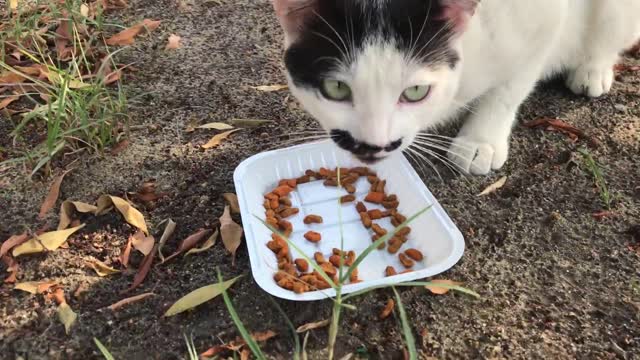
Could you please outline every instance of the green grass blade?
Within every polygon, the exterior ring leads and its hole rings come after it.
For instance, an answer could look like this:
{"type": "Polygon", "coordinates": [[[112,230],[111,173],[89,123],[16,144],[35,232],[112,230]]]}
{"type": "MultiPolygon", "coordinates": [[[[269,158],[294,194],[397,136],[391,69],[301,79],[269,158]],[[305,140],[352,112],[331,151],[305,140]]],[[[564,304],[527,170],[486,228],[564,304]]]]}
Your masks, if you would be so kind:
{"type": "MultiPolygon", "coordinates": [[[[249,333],[242,322],[234,308],[230,298],[225,288],[222,293],[225,303],[235,325],[245,342],[252,352],[255,357],[259,360],[266,360],[266,359],[260,348],[253,338],[249,333]]],[[[218,279],[220,284],[224,283],[221,273],[218,268],[217,272],[218,274],[218,279]]]]}
{"type": "Polygon", "coordinates": [[[108,350],[96,337],[93,338],[94,342],[106,360],[115,360],[114,358],[108,350]]]}
{"type": "Polygon", "coordinates": [[[405,221],[397,227],[391,232],[374,242],[361,253],[356,259],[352,265],[348,269],[347,273],[338,281],[342,283],[350,278],[351,274],[364,259],[375,249],[381,244],[387,241],[394,236],[397,232],[405,227],[412,222],[417,218],[432,208],[432,204],[412,216],[405,221]]]}
{"type": "Polygon", "coordinates": [[[294,355],[293,360],[299,360],[302,352],[302,350],[298,334],[297,334],[295,326],[293,324],[286,314],[276,301],[269,295],[268,298],[278,311],[285,320],[287,324],[291,331],[294,342],[295,349],[294,350],[294,355]]]}
{"type": "MultiPolygon", "coordinates": [[[[431,286],[444,288],[456,291],[472,296],[476,298],[482,298],[479,294],[474,291],[464,287],[456,285],[445,284],[432,282],[421,282],[418,281],[414,282],[409,282],[399,283],[392,286],[405,287],[420,287],[431,286]]],[[[391,285],[380,285],[371,287],[349,294],[344,297],[344,300],[354,297],[359,296],[374,290],[383,288],[387,288],[391,285]]]]}
{"type": "Polygon", "coordinates": [[[417,355],[415,340],[410,324],[408,320],[407,315],[400,296],[395,287],[392,287],[393,292],[394,292],[401,322],[406,345],[409,353],[409,359],[414,360],[418,358],[417,355]]]}

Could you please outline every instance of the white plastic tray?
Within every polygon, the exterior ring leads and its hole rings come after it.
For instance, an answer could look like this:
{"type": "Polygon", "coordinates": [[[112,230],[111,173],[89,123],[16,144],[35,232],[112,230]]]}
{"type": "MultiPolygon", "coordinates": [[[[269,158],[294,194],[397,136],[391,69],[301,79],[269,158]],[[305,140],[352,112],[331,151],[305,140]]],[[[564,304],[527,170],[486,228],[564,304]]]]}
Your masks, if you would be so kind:
{"type": "MultiPolygon", "coordinates": [[[[317,170],[321,167],[330,168],[363,166],[357,160],[337,147],[330,140],[257,154],[243,161],[234,171],[234,180],[240,207],[252,272],[257,283],[268,293],[281,298],[300,301],[318,300],[335,296],[335,291],[330,289],[299,294],[279,287],[272,278],[277,269],[277,258],[265,245],[271,238],[271,232],[255,216],[264,219],[263,196],[276,187],[279,180],[302,176],[307,169],[317,170]]],[[[415,247],[425,255],[423,262],[416,262],[412,272],[385,278],[384,269],[391,264],[399,272],[404,270],[396,255],[389,254],[386,250],[374,250],[358,267],[361,283],[343,286],[343,293],[351,293],[368,287],[409,281],[433,276],[449,269],[460,259],[464,251],[464,240],[460,231],[452,222],[403,155],[397,154],[382,162],[370,167],[377,172],[380,178],[387,180],[386,193],[397,195],[400,202],[399,211],[408,217],[433,204],[431,209],[410,224],[412,230],[401,251],[415,247]]],[[[363,227],[353,202],[339,206],[337,198],[348,193],[342,189],[323,186],[322,180],[300,185],[290,196],[294,207],[298,207],[301,213],[288,219],[293,225],[294,231],[289,238],[312,259],[314,252],[321,251],[327,259],[333,248],[340,248],[340,236],[338,207],[341,207],[345,250],[355,250],[358,255],[371,244],[372,231],[363,227]],[[322,233],[322,240],[314,245],[302,237],[309,229],[322,233]],[[302,220],[308,214],[322,215],[324,224],[305,225],[302,220]]],[[[363,176],[356,184],[358,201],[362,200],[371,186],[363,176]]],[[[374,221],[388,230],[394,229],[388,218],[374,221]]],[[[366,202],[367,209],[382,208],[366,202]]],[[[300,256],[291,248],[293,259],[300,256]]]]}

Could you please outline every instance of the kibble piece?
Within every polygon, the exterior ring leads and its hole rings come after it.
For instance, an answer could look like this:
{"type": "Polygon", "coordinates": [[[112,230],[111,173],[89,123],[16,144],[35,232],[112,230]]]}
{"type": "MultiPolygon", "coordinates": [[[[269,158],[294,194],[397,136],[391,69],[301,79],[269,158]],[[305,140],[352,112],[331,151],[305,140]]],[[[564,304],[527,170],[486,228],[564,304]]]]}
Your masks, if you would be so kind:
{"type": "Polygon", "coordinates": [[[389,299],[386,304],[384,308],[382,310],[379,316],[380,319],[383,320],[389,317],[391,313],[392,313],[395,306],[395,302],[393,299],[389,299]]]}
{"type": "Polygon", "coordinates": [[[367,212],[361,212],[360,214],[361,220],[363,224],[367,229],[371,227],[372,223],[371,219],[369,216],[367,212]]]}
{"type": "Polygon", "coordinates": [[[341,197],[340,199],[340,203],[344,203],[351,202],[355,201],[355,196],[350,194],[351,195],[346,195],[341,197]]]}
{"type": "Polygon", "coordinates": [[[383,201],[382,204],[384,208],[389,209],[393,209],[398,207],[399,206],[399,202],[396,200],[394,201],[383,201]]]}
{"type": "Polygon", "coordinates": [[[394,267],[390,266],[387,266],[385,270],[385,274],[387,277],[397,275],[397,273],[394,267]]]}
{"type": "Polygon", "coordinates": [[[279,203],[284,205],[291,208],[292,204],[291,200],[287,197],[282,197],[279,199],[279,203]]]}
{"type": "MultiPolygon", "coordinates": [[[[378,250],[382,250],[384,249],[386,245],[385,242],[381,242],[377,247],[378,250]]],[[[376,234],[375,233],[372,237],[372,242],[375,242],[379,240],[380,238],[380,236],[376,234]]]]}
{"type": "Polygon", "coordinates": [[[392,217],[391,219],[391,223],[394,227],[398,227],[401,223],[397,221],[395,217],[392,217]]]}
{"type": "Polygon", "coordinates": [[[392,212],[393,211],[387,210],[383,211],[382,212],[382,217],[388,217],[393,215],[392,212]]]}
{"type": "Polygon", "coordinates": [[[384,193],[380,192],[371,192],[365,197],[364,201],[378,204],[382,203],[382,202],[384,198],[384,193]]]}
{"type": "Polygon", "coordinates": [[[328,179],[323,182],[324,185],[327,186],[337,187],[338,185],[338,183],[336,179],[330,178],[332,179],[328,179]]]}
{"type": "Polygon", "coordinates": [[[382,236],[386,235],[387,234],[387,230],[383,228],[379,225],[374,223],[371,228],[377,235],[382,236]]]}
{"type": "Polygon", "coordinates": [[[355,262],[356,258],[356,254],[355,251],[351,250],[347,253],[347,255],[344,263],[346,266],[350,266],[355,262]]]}
{"type": "Polygon", "coordinates": [[[302,283],[298,281],[297,281],[293,283],[293,291],[298,294],[301,294],[305,292],[305,285],[302,283]]]}
{"type": "Polygon", "coordinates": [[[356,191],[356,187],[351,184],[346,184],[344,187],[345,190],[350,194],[354,194],[356,191]]]}
{"type": "Polygon", "coordinates": [[[265,197],[266,199],[271,200],[278,200],[279,198],[280,197],[276,194],[272,192],[265,195],[265,197]]]}
{"type": "Polygon", "coordinates": [[[305,259],[299,258],[300,259],[296,259],[294,262],[297,268],[300,272],[305,273],[307,272],[309,268],[309,264],[308,263],[305,259]]]}
{"type": "Polygon", "coordinates": [[[400,229],[395,233],[397,235],[395,236],[403,237],[407,236],[411,231],[411,228],[407,226],[404,227],[400,229]]]}
{"type": "Polygon", "coordinates": [[[289,193],[293,191],[293,188],[287,185],[281,185],[283,186],[278,186],[277,188],[273,190],[273,193],[281,197],[288,195],[289,193]]]}
{"type": "Polygon", "coordinates": [[[358,202],[356,205],[356,209],[358,213],[367,212],[367,209],[363,202],[358,202]]]}
{"type": "Polygon", "coordinates": [[[356,268],[351,272],[350,277],[350,282],[353,283],[358,282],[358,269],[356,268]]]}
{"type": "Polygon", "coordinates": [[[321,252],[315,252],[314,254],[314,258],[317,264],[321,264],[326,262],[326,260],[321,252]]]}
{"type": "MultiPolygon", "coordinates": [[[[380,180],[376,185],[376,187],[375,192],[382,193],[384,193],[384,191],[386,184],[386,180],[380,180]]],[[[383,199],[384,201],[384,198],[383,199]]]]}
{"type": "Polygon", "coordinates": [[[285,231],[289,230],[290,232],[293,228],[292,224],[288,221],[284,219],[282,219],[278,221],[278,226],[279,226],[281,230],[285,231]]]}
{"type": "Polygon", "coordinates": [[[313,243],[316,243],[320,241],[321,239],[321,234],[317,232],[313,231],[308,231],[304,236],[307,240],[313,243]]]}
{"type": "Polygon", "coordinates": [[[279,203],[278,199],[274,199],[270,200],[270,208],[274,210],[278,209],[279,205],[279,203]]]}
{"type": "Polygon", "coordinates": [[[282,248],[276,241],[272,240],[268,242],[267,245],[268,248],[275,253],[276,253],[282,248]]]}
{"type": "Polygon", "coordinates": [[[371,176],[367,176],[367,179],[370,184],[373,184],[379,181],[378,177],[374,175],[369,175],[371,176]]]}
{"type": "MultiPolygon", "coordinates": [[[[336,267],[340,267],[341,265],[341,261],[342,261],[340,256],[338,255],[331,255],[329,259],[329,261],[332,265],[336,267]]],[[[343,263],[344,265],[344,262],[343,263]]]]}
{"type": "Polygon", "coordinates": [[[366,167],[356,167],[349,170],[351,171],[349,172],[357,174],[359,176],[366,176],[370,173],[370,169],[366,167]]]}
{"type": "Polygon", "coordinates": [[[407,268],[412,268],[415,264],[416,263],[403,253],[400,253],[399,255],[399,259],[402,264],[407,268]]]}
{"type": "Polygon", "coordinates": [[[332,252],[334,255],[343,256],[345,255],[345,252],[337,248],[333,248],[332,251],[332,252]]]}
{"type": "Polygon", "coordinates": [[[269,199],[265,199],[263,203],[263,207],[268,211],[271,210],[270,201],[269,199]]]}
{"type": "Polygon", "coordinates": [[[391,194],[385,197],[385,201],[397,201],[398,199],[397,200],[397,195],[393,194],[391,194]]]}
{"type": "Polygon", "coordinates": [[[281,280],[277,282],[278,286],[279,286],[288,290],[292,290],[293,288],[293,282],[288,278],[282,278],[281,280]]]}
{"type": "Polygon", "coordinates": [[[286,208],[279,212],[280,217],[286,218],[295,215],[299,213],[299,209],[297,208],[286,208]]]}
{"type": "Polygon", "coordinates": [[[268,209],[265,213],[265,214],[267,218],[270,217],[275,217],[276,214],[274,210],[270,209],[268,209]]]}
{"type": "Polygon", "coordinates": [[[286,273],[283,271],[278,271],[274,276],[274,280],[277,282],[285,278],[287,278],[287,273],[286,273]]]}
{"type": "Polygon", "coordinates": [[[398,274],[404,274],[409,273],[414,271],[411,269],[407,269],[403,271],[398,274]]]}
{"type": "Polygon", "coordinates": [[[391,254],[396,254],[399,250],[402,245],[402,243],[401,241],[397,241],[396,238],[392,238],[389,242],[389,246],[387,247],[387,251],[391,254]]]}
{"type": "Polygon", "coordinates": [[[305,175],[296,179],[297,184],[302,184],[309,183],[311,180],[311,176],[307,175],[305,175]]]}
{"type": "Polygon", "coordinates": [[[283,247],[278,251],[277,258],[280,259],[288,259],[289,255],[289,251],[288,247],[283,247]]]}
{"type": "Polygon", "coordinates": [[[303,222],[308,225],[309,224],[315,223],[318,224],[323,223],[323,219],[321,216],[317,215],[308,215],[304,218],[303,222]]]}
{"type": "Polygon", "coordinates": [[[369,210],[368,213],[369,217],[373,220],[377,220],[382,218],[383,216],[382,211],[378,209],[371,209],[373,210],[369,210]]]}
{"type": "Polygon", "coordinates": [[[396,213],[394,216],[395,219],[400,223],[404,223],[407,219],[406,217],[399,213],[396,213]]]}
{"type": "Polygon", "coordinates": [[[278,220],[274,217],[268,217],[266,220],[267,224],[272,225],[270,226],[277,227],[278,225],[278,220]]]}
{"type": "Polygon", "coordinates": [[[419,250],[412,248],[407,250],[406,249],[405,253],[407,256],[416,261],[422,261],[424,257],[423,256],[423,255],[419,250]]]}
{"type": "Polygon", "coordinates": [[[330,263],[326,262],[327,263],[320,264],[320,268],[328,275],[331,277],[333,277],[337,272],[336,268],[330,263]]]}
{"type": "Polygon", "coordinates": [[[323,167],[319,169],[318,173],[321,177],[326,178],[333,176],[333,173],[329,170],[323,167]]]}

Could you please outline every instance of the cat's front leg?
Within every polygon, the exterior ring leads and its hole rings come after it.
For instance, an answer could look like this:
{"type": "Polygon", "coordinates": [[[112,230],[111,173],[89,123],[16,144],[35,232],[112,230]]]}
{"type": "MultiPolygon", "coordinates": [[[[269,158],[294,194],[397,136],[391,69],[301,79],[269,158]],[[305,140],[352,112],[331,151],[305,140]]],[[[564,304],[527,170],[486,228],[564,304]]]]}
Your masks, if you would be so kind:
{"type": "Polygon", "coordinates": [[[474,175],[486,175],[492,170],[499,170],[507,161],[509,150],[509,140],[513,124],[519,107],[533,89],[537,79],[537,73],[531,72],[527,74],[523,74],[507,83],[497,87],[483,95],[461,129],[458,135],[454,140],[450,148],[448,156],[461,170],[474,175]]]}

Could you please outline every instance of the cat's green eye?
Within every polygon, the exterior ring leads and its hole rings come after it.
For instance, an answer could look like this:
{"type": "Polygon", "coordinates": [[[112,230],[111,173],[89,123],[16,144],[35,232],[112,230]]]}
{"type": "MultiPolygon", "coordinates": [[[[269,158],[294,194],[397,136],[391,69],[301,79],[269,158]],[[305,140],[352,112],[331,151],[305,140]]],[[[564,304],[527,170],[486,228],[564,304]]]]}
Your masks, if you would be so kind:
{"type": "Polygon", "coordinates": [[[350,101],[352,95],[351,88],[345,83],[341,81],[335,80],[325,79],[322,83],[321,88],[321,92],[323,96],[330,100],[337,101],[350,101]]]}
{"type": "Polygon", "coordinates": [[[420,102],[426,98],[429,94],[431,90],[431,86],[427,85],[423,86],[413,86],[406,89],[402,94],[400,98],[400,102],[411,103],[420,102]]]}

